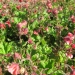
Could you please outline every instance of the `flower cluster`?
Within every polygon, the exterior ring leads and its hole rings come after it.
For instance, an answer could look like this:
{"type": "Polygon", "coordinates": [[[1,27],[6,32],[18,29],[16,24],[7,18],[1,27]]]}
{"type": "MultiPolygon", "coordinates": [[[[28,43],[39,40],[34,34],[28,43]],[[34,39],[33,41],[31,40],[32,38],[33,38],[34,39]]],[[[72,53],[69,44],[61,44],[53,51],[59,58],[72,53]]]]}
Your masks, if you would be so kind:
{"type": "Polygon", "coordinates": [[[27,22],[25,19],[23,22],[18,23],[17,28],[18,26],[19,34],[22,35],[26,35],[28,33],[27,22]]]}
{"type": "Polygon", "coordinates": [[[72,23],[75,23],[75,16],[73,15],[72,14],[71,19],[72,23]]]}
{"type": "Polygon", "coordinates": [[[67,51],[66,56],[69,58],[73,58],[72,51],[74,48],[75,50],[74,38],[75,40],[75,35],[69,32],[67,36],[64,37],[64,40],[66,44],[70,46],[70,47],[67,51]]]}

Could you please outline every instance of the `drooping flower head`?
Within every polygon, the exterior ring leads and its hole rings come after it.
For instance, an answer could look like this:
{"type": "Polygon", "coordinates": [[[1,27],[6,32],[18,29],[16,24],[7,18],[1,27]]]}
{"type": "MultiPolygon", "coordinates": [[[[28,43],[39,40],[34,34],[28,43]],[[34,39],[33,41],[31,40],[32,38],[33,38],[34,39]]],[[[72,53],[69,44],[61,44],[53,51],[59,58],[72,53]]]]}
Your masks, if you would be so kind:
{"type": "Polygon", "coordinates": [[[7,68],[8,72],[9,72],[13,75],[17,75],[21,73],[19,72],[20,70],[19,64],[15,63],[11,63],[13,64],[7,66],[7,68]]]}
{"type": "Polygon", "coordinates": [[[74,35],[73,34],[69,32],[67,36],[64,37],[64,39],[65,43],[69,45],[70,44],[71,44],[74,39],[74,35]]]}

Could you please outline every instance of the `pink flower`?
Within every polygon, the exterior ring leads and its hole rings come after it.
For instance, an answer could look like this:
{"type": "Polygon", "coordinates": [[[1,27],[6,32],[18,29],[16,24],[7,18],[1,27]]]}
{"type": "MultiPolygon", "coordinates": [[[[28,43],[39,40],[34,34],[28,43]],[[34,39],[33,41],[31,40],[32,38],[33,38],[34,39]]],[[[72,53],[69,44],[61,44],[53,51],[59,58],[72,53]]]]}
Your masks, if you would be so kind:
{"type": "Polygon", "coordinates": [[[64,8],[60,6],[58,9],[60,10],[58,11],[62,11],[63,9],[64,8]]]}
{"type": "Polygon", "coordinates": [[[73,34],[69,32],[68,35],[71,39],[72,40],[74,40],[74,35],[73,34]]]}
{"type": "Polygon", "coordinates": [[[2,9],[0,9],[0,13],[2,13],[2,9]]]}
{"type": "Polygon", "coordinates": [[[26,57],[29,61],[31,58],[30,54],[26,54],[26,57]]]}
{"type": "Polygon", "coordinates": [[[26,27],[27,25],[27,21],[26,20],[22,21],[23,22],[18,23],[17,27],[20,29],[26,27]]]}
{"type": "Polygon", "coordinates": [[[21,55],[20,54],[15,52],[14,54],[14,58],[21,59],[21,55]]]}
{"type": "Polygon", "coordinates": [[[34,31],[33,34],[38,35],[38,32],[36,31],[34,31]]]}
{"type": "Polygon", "coordinates": [[[9,20],[4,23],[7,24],[10,28],[11,26],[11,24],[9,20]]]}
{"type": "Polygon", "coordinates": [[[66,53],[66,56],[71,59],[72,57],[73,59],[73,55],[70,53],[66,53]]]}
{"type": "Polygon", "coordinates": [[[75,68],[71,73],[70,75],[75,75],[75,68]]]}
{"type": "Polygon", "coordinates": [[[48,0],[46,4],[48,8],[52,8],[52,3],[48,0]]]}
{"type": "Polygon", "coordinates": [[[73,34],[69,32],[67,36],[63,38],[65,39],[64,40],[68,45],[71,44],[74,39],[74,35],[73,34]]]}
{"type": "Polygon", "coordinates": [[[32,70],[36,72],[38,68],[36,67],[38,66],[34,66],[33,65],[32,70]]]}
{"type": "Polygon", "coordinates": [[[21,35],[26,35],[28,32],[28,28],[26,28],[27,24],[27,21],[25,20],[21,22],[20,23],[19,22],[17,26],[18,28],[20,36],[21,35]]]}
{"type": "Polygon", "coordinates": [[[71,45],[72,49],[75,49],[75,44],[73,44],[71,45]]]}
{"type": "Polygon", "coordinates": [[[37,45],[35,43],[33,46],[33,49],[37,50],[35,49],[37,49],[37,45]]]}
{"type": "Polygon", "coordinates": [[[47,9],[47,12],[50,13],[53,11],[51,9],[47,9]]]}
{"type": "Polygon", "coordinates": [[[26,71],[24,75],[28,75],[28,71],[27,73],[26,71]]]}
{"type": "Polygon", "coordinates": [[[23,2],[23,0],[19,0],[19,2],[23,2]]]}
{"type": "Polygon", "coordinates": [[[29,3],[28,2],[24,4],[23,7],[27,9],[29,7],[29,3]]]}
{"type": "Polygon", "coordinates": [[[67,43],[65,44],[69,44],[68,45],[72,43],[72,41],[69,36],[65,36],[67,37],[64,37],[64,41],[67,43]]]}
{"type": "Polygon", "coordinates": [[[17,5],[16,7],[19,11],[21,9],[21,5],[17,5]]]}
{"type": "Polygon", "coordinates": [[[22,28],[19,30],[19,34],[22,35],[26,35],[28,32],[28,28],[22,28]]]}
{"type": "Polygon", "coordinates": [[[0,75],[2,75],[2,68],[0,66],[0,75]]]}
{"type": "Polygon", "coordinates": [[[58,11],[55,7],[52,11],[53,14],[56,15],[58,14],[58,11]]]}
{"type": "Polygon", "coordinates": [[[19,73],[20,69],[19,64],[15,63],[11,63],[13,64],[7,66],[8,72],[9,72],[14,75],[17,75],[21,73],[19,73]]]}
{"type": "Polygon", "coordinates": [[[48,27],[46,27],[45,30],[48,31],[49,31],[48,27]]]}
{"type": "Polygon", "coordinates": [[[0,29],[5,29],[7,27],[2,23],[0,23],[0,29]]]}
{"type": "Polygon", "coordinates": [[[72,64],[71,68],[74,69],[75,68],[72,64]]]}
{"type": "Polygon", "coordinates": [[[28,41],[29,44],[32,44],[33,42],[33,40],[29,38],[28,41]]]}
{"type": "Polygon", "coordinates": [[[7,5],[3,5],[2,9],[3,8],[6,9],[7,7],[7,5]]]}
{"type": "Polygon", "coordinates": [[[75,23],[75,16],[73,15],[72,14],[71,19],[72,23],[75,23]]]}

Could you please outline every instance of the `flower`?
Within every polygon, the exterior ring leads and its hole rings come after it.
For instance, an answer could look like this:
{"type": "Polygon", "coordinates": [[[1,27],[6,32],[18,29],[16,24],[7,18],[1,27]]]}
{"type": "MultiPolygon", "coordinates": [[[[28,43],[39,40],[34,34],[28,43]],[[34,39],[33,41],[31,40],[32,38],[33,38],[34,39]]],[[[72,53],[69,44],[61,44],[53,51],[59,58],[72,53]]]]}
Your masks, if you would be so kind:
{"type": "Polygon", "coordinates": [[[28,32],[28,28],[26,28],[27,24],[27,21],[25,20],[21,22],[20,23],[19,22],[17,26],[18,28],[20,36],[21,35],[26,35],[28,32]]]}
{"type": "Polygon", "coordinates": [[[75,69],[69,74],[71,75],[75,75],[75,69]]]}
{"type": "Polygon", "coordinates": [[[3,5],[2,8],[5,9],[7,8],[7,5],[3,5]]]}
{"type": "Polygon", "coordinates": [[[23,28],[19,30],[19,34],[22,35],[26,35],[28,32],[28,28],[23,28]]]}
{"type": "Polygon", "coordinates": [[[16,7],[19,11],[21,9],[21,5],[17,5],[16,7]]]}
{"type": "Polygon", "coordinates": [[[27,61],[28,60],[32,59],[31,58],[30,54],[26,54],[27,61]]]}
{"type": "Polygon", "coordinates": [[[30,37],[28,40],[29,45],[30,44],[34,43],[33,42],[33,41],[30,37]]]}
{"type": "Polygon", "coordinates": [[[68,35],[71,39],[72,40],[74,40],[74,35],[73,34],[69,32],[68,35]]]}
{"type": "Polygon", "coordinates": [[[0,23],[0,29],[5,29],[7,27],[2,23],[0,23]]]}
{"type": "Polygon", "coordinates": [[[71,68],[74,69],[75,68],[72,64],[71,68]]]}
{"type": "Polygon", "coordinates": [[[19,59],[21,59],[21,55],[19,53],[15,52],[14,54],[14,58],[19,59]]]}
{"type": "Polygon", "coordinates": [[[18,23],[17,27],[20,29],[26,27],[27,23],[27,21],[25,20],[23,21],[19,23],[18,23]]]}
{"type": "Polygon", "coordinates": [[[23,2],[23,0],[19,0],[19,2],[23,2]]]}
{"type": "Polygon", "coordinates": [[[63,38],[65,39],[63,40],[67,43],[65,44],[69,44],[67,45],[71,44],[74,39],[74,35],[73,34],[69,32],[67,36],[63,38]]]}
{"type": "Polygon", "coordinates": [[[25,68],[23,67],[21,67],[20,72],[22,74],[24,74],[25,70],[25,68]]]}
{"type": "Polygon", "coordinates": [[[2,68],[0,66],[0,75],[2,75],[2,68]]]}
{"type": "Polygon", "coordinates": [[[46,4],[49,9],[52,8],[52,3],[48,0],[46,4]]]}
{"type": "Polygon", "coordinates": [[[48,26],[47,28],[46,26],[45,29],[48,33],[49,29],[48,26]]]}
{"type": "Polygon", "coordinates": [[[62,11],[63,9],[64,8],[60,6],[59,8],[58,6],[59,11],[62,11]]]}
{"type": "Polygon", "coordinates": [[[38,35],[38,32],[34,30],[33,34],[38,35]]]}
{"type": "Polygon", "coordinates": [[[21,73],[19,72],[20,70],[19,64],[13,62],[12,64],[7,66],[7,68],[8,72],[9,72],[14,75],[17,75],[21,73]]]}
{"type": "Polygon", "coordinates": [[[73,44],[71,45],[72,49],[75,49],[75,44],[73,44]]]}
{"type": "Polygon", "coordinates": [[[9,20],[8,20],[4,23],[7,24],[10,28],[11,26],[11,24],[9,20]]]}
{"type": "Polygon", "coordinates": [[[37,66],[34,66],[33,65],[32,70],[36,72],[37,70],[37,66]]]}
{"type": "Polygon", "coordinates": [[[58,11],[55,7],[52,11],[53,14],[56,15],[58,14],[58,11]]]}
{"type": "Polygon", "coordinates": [[[72,14],[71,19],[72,23],[75,23],[75,16],[73,15],[72,14]]]}
{"type": "Polygon", "coordinates": [[[66,56],[71,59],[73,58],[73,55],[70,53],[66,53],[66,56]]]}

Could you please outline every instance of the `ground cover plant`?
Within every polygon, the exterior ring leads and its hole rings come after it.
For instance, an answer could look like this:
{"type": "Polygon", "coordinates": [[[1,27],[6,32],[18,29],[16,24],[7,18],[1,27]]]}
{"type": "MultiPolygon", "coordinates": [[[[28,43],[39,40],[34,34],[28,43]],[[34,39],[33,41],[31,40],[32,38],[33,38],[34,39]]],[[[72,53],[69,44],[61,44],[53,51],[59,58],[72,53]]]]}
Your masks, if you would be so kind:
{"type": "Polygon", "coordinates": [[[73,0],[0,0],[0,75],[75,75],[75,1],[73,0]]]}

